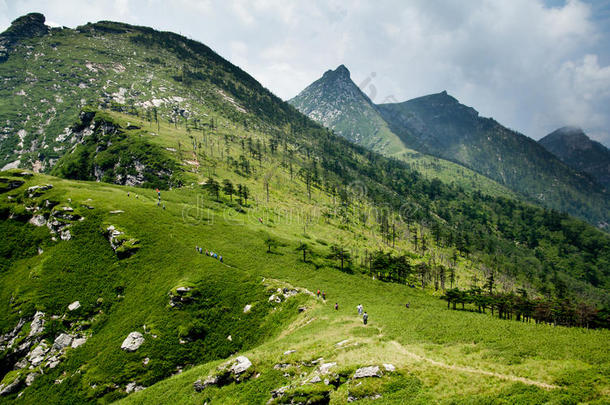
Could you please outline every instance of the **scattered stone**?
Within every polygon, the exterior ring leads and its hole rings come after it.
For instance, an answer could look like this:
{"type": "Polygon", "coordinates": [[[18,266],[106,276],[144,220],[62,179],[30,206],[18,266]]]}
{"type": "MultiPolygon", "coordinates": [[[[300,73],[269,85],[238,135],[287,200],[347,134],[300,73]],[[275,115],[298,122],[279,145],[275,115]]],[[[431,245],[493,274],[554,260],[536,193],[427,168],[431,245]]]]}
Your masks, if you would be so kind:
{"type": "Polygon", "coordinates": [[[228,335],[227,340],[232,341],[232,336],[230,335],[228,335]]]}
{"type": "Polygon", "coordinates": [[[283,354],[285,355],[289,355],[296,352],[296,350],[290,349],[292,350],[285,351],[283,354]]]}
{"type": "Polygon", "coordinates": [[[29,363],[27,359],[25,358],[23,358],[15,364],[14,368],[18,370],[19,369],[23,369],[27,367],[28,367],[29,363]]]}
{"type": "Polygon", "coordinates": [[[143,359],[142,364],[146,366],[147,365],[149,364],[150,360],[151,359],[147,357],[143,359]]]}
{"type": "Polygon", "coordinates": [[[144,339],[143,335],[139,332],[133,331],[126,337],[121,346],[121,349],[131,352],[135,351],[144,343],[144,339]]]}
{"type": "Polygon", "coordinates": [[[69,230],[63,230],[65,231],[61,231],[60,236],[61,240],[62,240],[66,241],[71,239],[71,234],[69,230]]]}
{"type": "Polygon", "coordinates": [[[272,367],[276,370],[283,370],[288,368],[292,366],[291,365],[290,363],[280,363],[282,364],[277,364],[272,367]]]}
{"type": "Polygon", "coordinates": [[[290,387],[288,386],[284,386],[282,387],[281,387],[271,391],[271,395],[273,399],[281,397],[288,391],[290,387]]]}
{"type": "Polygon", "coordinates": [[[67,334],[63,333],[61,333],[55,340],[52,347],[55,350],[61,350],[71,345],[73,338],[73,337],[67,334]]]}
{"type": "Polygon", "coordinates": [[[235,359],[235,363],[233,365],[230,369],[233,374],[238,375],[243,373],[249,369],[252,365],[251,361],[245,356],[240,356],[235,359]]]}
{"type": "Polygon", "coordinates": [[[383,364],[384,370],[390,372],[394,372],[395,370],[395,366],[392,364],[383,364]]]}
{"type": "Polygon", "coordinates": [[[376,377],[381,377],[382,375],[381,371],[379,367],[380,366],[369,366],[367,367],[359,368],[355,373],[353,377],[355,379],[361,378],[376,377]]]}
{"type": "Polygon", "coordinates": [[[145,387],[137,385],[137,384],[135,381],[128,384],[127,385],[125,389],[126,393],[128,394],[132,392],[137,392],[143,390],[145,387]]]}
{"type": "Polygon", "coordinates": [[[35,314],[30,326],[30,331],[28,336],[31,337],[41,333],[44,329],[44,313],[38,310],[35,314]]]}
{"type": "Polygon", "coordinates": [[[40,374],[41,373],[34,372],[33,373],[29,373],[26,377],[25,382],[26,386],[31,386],[34,381],[40,374]]]}
{"type": "Polygon", "coordinates": [[[248,304],[244,307],[243,312],[244,313],[249,313],[251,311],[252,305],[250,304],[248,304]]]}
{"type": "Polygon", "coordinates": [[[28,197],[31,198],[41,195],[46,191],[54,187],[50,184],[46,184],[48,185],[39,185],[30,187],[27,189],[28,197]]]}
{"type": "Polygon", "coordinates": [[[86,343],[87,339],[86,337],[82,337],[80,338],[76,338],[72,341],[71,346],[72,348],[76,348],[86,343]]]}
{"type": "Polygon", "coordinates": [[[268,301],[271,302],[281,303],[281,297],[274,294],[270,296],[268,301]]]}
{"type": "Polygon", "coordinates": [[[28,222],[33,225],[38,227],[43,226],[47,223],[46,218],[42,215],[34,215],[28,222]]]}
{"type": "Polygon", "coordinates": [[[189,287],[178,287],[177,289],[176,287],[176,292],[180,295],[182,295],[191,290],[191,288],[189,287]]]}
{"type": "Polygon", "coordinates": [[[82,306],[81,305],[79,301],[75,301],[70,304],[69,303],[68,309],[69,311],[73,311],[78,309],[82,306]]]}
{"type": "Polygon", "coordinates": [[[30,352],[27,356],[33,367],[34,366],[35,367],[42,363],[45,355],[49,350],[49,349],[44,341],[40,344],[30,352]]]}
{"type": "Polygon", "coordinates": [[[320,369],[319,369],[321,374],[328,374],[330,370],[330,368],[334,367],[337,363],[336,362],[333,362],[329,363],[325,363],[320,365],[320,369]]]}
{"type": "Polygon", "coordinates": [[[218,376],[209,376],[202,382],[200,378],[193,384],[195,391],[200,392],[207,387],[211,385],[216,385],[218,384],[220,380],[218,376]]]}
{"type": "Polygon", "coordinates": [[[343,340],[335,344],[335,346],[340,347],[341,347],[348,343],[349,341],[349,339],[344,339],[346,340],[343,340]]]}
{"type": "Polygon", "coordinates": [[[55,368],[60,362],[60,360],[55,356],[52,357],[48,359],[50,360],[47,362],[47,366],[51,369],[55,368]]]}
{"type": "Polygon", "coordinates": [[[318,383],[322,381],[320,377],[320,376],[317,375],[315,376],[309,380],[309,383],[313,384],[318,383]]]}

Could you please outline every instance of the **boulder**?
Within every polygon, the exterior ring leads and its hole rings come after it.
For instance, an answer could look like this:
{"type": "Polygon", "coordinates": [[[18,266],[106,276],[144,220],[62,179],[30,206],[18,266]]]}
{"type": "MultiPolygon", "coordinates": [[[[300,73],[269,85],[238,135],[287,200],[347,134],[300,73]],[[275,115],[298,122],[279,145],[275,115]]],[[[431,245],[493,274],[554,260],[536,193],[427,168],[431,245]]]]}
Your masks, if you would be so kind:
{"type": "Polygon", "coordinates": [[[137,392],[143,390],[145,387],[137,385],[137,384],[135,381],[128,384],[127,385],[125,389],[126,393],[128,394],[132,392],[137,392]]]}
{"type": "Polygon", "coordinates": [[[309,383],[313,384],[318,383],[323,381],[321,380],[320,376],[317,375],[315,376],[309,380],[309,383]]]}
{"type": "Polygon", "coordinates": [[[73,337],[67,334],[63,333],[62,333],[58,336],[57,336],[53,344],[52,348],[55,350],[61,350],[71,345],[73,338],[73,337]]]}
{"type": "Polygon", "coordinates": [[[7,384],[0,384],[0,396],[10,394],[14,392],[18,389],[21,382],[20,378],[18,375],[11,383],[7,384]]]}
{"type": "Polygon", "coordinates": [[[249,313],[251,311],[252,307],[252,305],[250,304],[248,304],[244,307],[243,312],[244,313],[249,313]]]}
{"type": "Polygon", "coordinates": [[[29,353],[28,353],[27,357],[33,366],[35,367],[42,363],[46,354],[49,350],[46,343],[43,341],[41,344],[36,347],[29,353]]]}
{"type": "Polygon", "coordinates": [[[44,313],[38,310],[35,314],[30,326],[29,338],[30,337],[31,337],[41,333],[44,329],[44,313]]]}
{"type": "Polygon", "coordinates": [[[86,337],[79,337],[81,338],[76,338],[72,341],[71,346],[72,348],[76,348],[86,343],[87,339],[86,337]]]}
{"type": "Polygon", "coordinates": [[[390,372],[394,372],[395,370],[395,366],[392,364],[383,364],[385,371],[390,372]]]}
{"type": "Polygon", "coordinates": [[[198,392],[200,392],[210,385],[216,385],[218,384],[220,380],[218,376],[208,376],[202,383],[202,379],[198,379],[193,385],[194,390],[198,392]]]}
{"type": "Polygon", "coordinates": [[[274,294],[270,296],[268,301],[270,302],[281,303],[281,299],[280,296],[274,294]]]}
{"type": "Polygon", "coordinates": [[[335,366],[336,366],[336,362],[333,362],[329,363],[325,363],[321,364],[319,370],[321,374],[328,374],[331,368],[335,366]]]}
{"type": "Polygon", "coordinates": [[[143,335],[139,332],[134,331],[129,334],[124,340],[121,346],[121,349],[131,352],[135,351],[144,343],[144,339],[143,335]]]}
{"type": "Polygon", "coordinates": [[[81,305],[79,301],[75,301],[68,305],[68,309],[69,311],[73,311],[78,309],[82,306],[81,305]]]}
{"type": "Polygon", "coordinates": [[[230,370],[233,374],[238,375],[243,373],[249,369],[252,365],[251,361],[246,357],[244,356],[240,356],[235,359],[235,360],[233,364],[230,369],[230,370]]]}
{"type": "Polygon", "coordinates": [[[182,295],[191,290],[191,288],[189,287],[177,287],[176,290],[177,294],[182,295]]]}
{"type": "Polygon", "coordinates": [[[382,373],[379,366],[369,366],[367,367],[359,368],[355,373],[353,377],[355,379],[362,378],[377,377],[381,377],[382,373]]]}
{"type": "Polygon", "coordinates": [[[289,355],[296,352],[296,350],[292,349],[290,350],[286,351],[282,354],[286,355],[289,355]]]}
{"type": "Polygon", "coordinates": [[[46,218],[42,215],[34,215],[29,221],[29,223],[33,225],[38,227],[43,226],[46,224],[46,218]]]}
{"type": "Polygon", "coordinates": [[[26,377],[25,382],[26,386],[31,386],[34,381],[40,374],[36,372],[32,372],[34,373],[29,373],[26,377]]]}
{"type": "Polygon", "coordinates": [[[71,234],[69,230],[63,230],[62,232],[61,230],[60,236],[61,240],[62,240],[66,241],[71,239],[72,238],[71,234]]]}

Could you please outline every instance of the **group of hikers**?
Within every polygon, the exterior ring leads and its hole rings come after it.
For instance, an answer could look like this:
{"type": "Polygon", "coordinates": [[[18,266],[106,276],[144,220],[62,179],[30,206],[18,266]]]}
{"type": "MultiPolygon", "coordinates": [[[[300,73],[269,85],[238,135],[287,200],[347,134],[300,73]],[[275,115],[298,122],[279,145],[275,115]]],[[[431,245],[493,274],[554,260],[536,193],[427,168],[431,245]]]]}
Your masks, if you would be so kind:
{"type": "Polygon", "coordinates": [[[364,326],[365,325],[367,325],[368,321],[368,316],[367,312],[363,310],[363,308],[362,304],[359,304],[357,307],[358,315],[361,316],[362,316],[364,326]]]}
{"type": "MultiPolygon", "coordinates": [[[[162,207],[165,211],[166,208],[165,203],[161,204],[161,194],[159,189],[158,188],[156,189],[157,195],[157,205],[158,207],[162,205],[162,207]]],[[[138,199],[139,199],[139,195],[137,194],[135,194],[135,198],[138,199]]],[[[130,193],[128,190],[127,195],[129,197],[130,197],[130,193]]]]}
{"type": "MultiPolygon", "coordinates": [[[[219,260],[222,264],[223,260],[223,256],[218,254],[218,253],[212,251],[208,251],[208,249],[205,249],[205,255],[219,260]]],[[[203,254],[203,248],[198,246],[195,246],[196,250],[199,254],[203,254]]]]}

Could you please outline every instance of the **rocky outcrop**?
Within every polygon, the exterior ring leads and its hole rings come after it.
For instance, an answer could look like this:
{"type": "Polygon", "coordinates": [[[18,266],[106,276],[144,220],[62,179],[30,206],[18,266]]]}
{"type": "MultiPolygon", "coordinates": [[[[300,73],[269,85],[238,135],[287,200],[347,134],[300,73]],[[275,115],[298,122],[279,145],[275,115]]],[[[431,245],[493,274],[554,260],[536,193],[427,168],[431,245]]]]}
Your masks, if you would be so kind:
{"type": "Polygon", "coordinates": [[[245,356],[240,356],[226,363],[219,367],[216,373],[207,377],[203,381],[199,379],[192,384],[195,391],[200,392],[212,385],[220,387],[234,382],[237,383],[241,382],[249,378],[253,375],[252,368],[252,362],[245,356]]]}
{"type": "Polygon", "coordinates": [[[126,237],[123,232],[117,229],[114,225],[111,225],[106,228],[105,234],[109,241],[112,248],[119,258],[123,259],[129,257],[135,253],[139,248],[139,243],[138,239],[126,237]]]}
{"type": "Polygon", "coordinates": [[[40,311],[37,311],[34,316],[34,318],[31,323],[30,326],[30,331],[28,336],[31,337],[35,336],[41,333],[44,329],[44,313],[40,311]]]}
{"type": "Polygon", "coordinates": [[[21,40],[45,35],[49,32],[49,28],[45,24],[45,16],[39,13],[30,13],[14,20],[9,28],[0,35],[0,62],[3,62],[7,60],[11,51],[16,47],[21,40]]]}
{"type": "Polygon", "coordinates": [[[355,379],[364,378],[377,377],[381,377],[382,373],[379,366],[369,366],[367,367],[359,368],[355,373],[353,377],[355,379]]]}
{"type": "Polygon", "coordinates": [[[143,335],[139,332],[134,331],[129,334],[124,340],[121,346],[121,350],[122,349],[129,352],[134,352],[144,343],[144,339],[143,335]]]}

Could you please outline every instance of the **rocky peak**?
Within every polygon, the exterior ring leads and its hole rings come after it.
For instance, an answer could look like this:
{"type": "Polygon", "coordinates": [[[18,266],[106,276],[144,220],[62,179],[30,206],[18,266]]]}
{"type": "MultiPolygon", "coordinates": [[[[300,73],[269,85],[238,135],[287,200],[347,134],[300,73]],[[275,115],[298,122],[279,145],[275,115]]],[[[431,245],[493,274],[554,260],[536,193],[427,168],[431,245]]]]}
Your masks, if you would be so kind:
{"type": "Polygon", "coordinates": [[[9,28],[0,35],[0,63],[8,58],[9,51],[17,44],[19,40],[46,35],[50,29],[45,24],[45,18],[43,14],[37,13],[30,13],[14,20],[9,28]]]}

